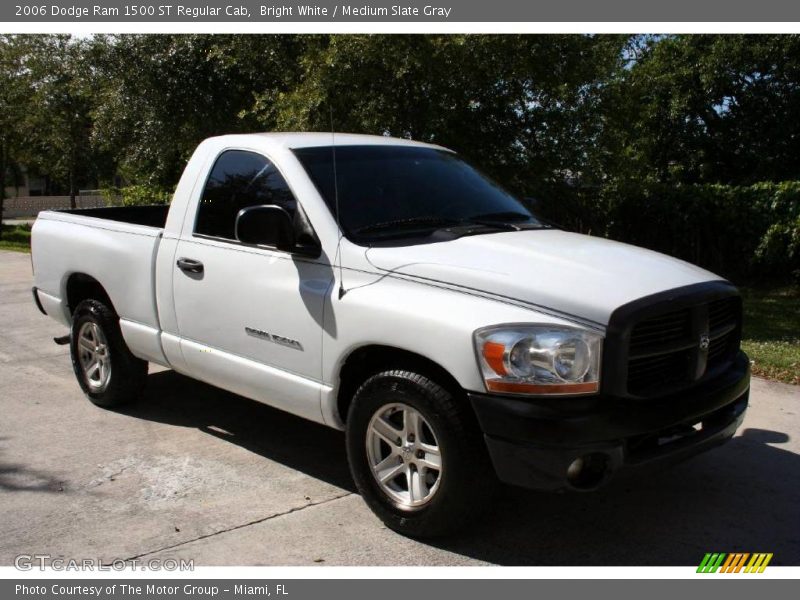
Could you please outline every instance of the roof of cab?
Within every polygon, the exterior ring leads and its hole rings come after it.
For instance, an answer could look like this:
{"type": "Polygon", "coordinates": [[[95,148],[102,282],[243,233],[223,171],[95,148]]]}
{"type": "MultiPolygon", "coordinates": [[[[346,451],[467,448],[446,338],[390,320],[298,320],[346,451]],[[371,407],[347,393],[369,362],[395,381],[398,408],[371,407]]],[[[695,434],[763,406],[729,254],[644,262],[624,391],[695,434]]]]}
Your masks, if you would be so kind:
{"type": "Polygon", "coordinates": [[[237,143],[233,140],[239,139],[240,143],[246,139],[258,138],[262,142],[266,141],[270,146],[292,149],[310,147],[330,146],[334,144],[338,146],[367,145],[395,145],[433,148],[447,150],[441,146],[405,139],[383,136],[333,132],[270,132],[268,133],[236,134],[218,136],[212,139],[218,142],[237,143]]]}

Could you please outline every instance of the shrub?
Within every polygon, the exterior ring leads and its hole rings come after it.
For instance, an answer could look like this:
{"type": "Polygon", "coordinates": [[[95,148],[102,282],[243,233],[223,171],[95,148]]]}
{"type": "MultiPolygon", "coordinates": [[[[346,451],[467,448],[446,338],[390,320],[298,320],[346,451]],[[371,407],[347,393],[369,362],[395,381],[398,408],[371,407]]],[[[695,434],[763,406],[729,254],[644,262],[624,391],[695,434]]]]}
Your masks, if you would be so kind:
{"type": "Polygon", "coordinates": [[[800,180],[780,183],[761,183],[745,187],[710,184],[694,185],[675,185],[635,182],[616,182],[594,189],[567,187],[539,190],[538,212],[544,217],[572,230],[603,236],[662,252],[688,261],[730,278],[741,281],[764,277],[787,280],[800,270],[800,180]]]}
{"type": "Polygon", "coordinates": [[[784,278],[789,277],[800,284],[800,216],[791,222],[782,222],[771,225],[760,241],[755,253],[755,263],[757,267],[763,268],[766,273],[774,277],[784,278]]]}
{"type": "Polygon", "coordinates": [[[149,185],[131,185],[120,188],[109,188],[102,191],[103,195],[110,204],[115,204],[120,202],[124,206],[157,205],[170,204],[173,193],[163,188],[149,185]]]}

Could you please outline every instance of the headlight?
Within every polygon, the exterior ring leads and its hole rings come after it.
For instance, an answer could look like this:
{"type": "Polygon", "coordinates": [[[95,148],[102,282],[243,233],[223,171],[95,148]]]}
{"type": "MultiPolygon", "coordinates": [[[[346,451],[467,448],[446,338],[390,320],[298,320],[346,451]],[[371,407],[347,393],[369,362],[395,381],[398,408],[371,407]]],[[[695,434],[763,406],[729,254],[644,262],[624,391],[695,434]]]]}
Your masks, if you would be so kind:
{"type": "Polygon", "coordinates": [[[488,391],[524,394],[583,394],[594,393],[599,390],[599,383],[602,336],[586,330],[552,325],[508,325],[485,328],[475,332],[474,337],[480,367],[488,391]]]}

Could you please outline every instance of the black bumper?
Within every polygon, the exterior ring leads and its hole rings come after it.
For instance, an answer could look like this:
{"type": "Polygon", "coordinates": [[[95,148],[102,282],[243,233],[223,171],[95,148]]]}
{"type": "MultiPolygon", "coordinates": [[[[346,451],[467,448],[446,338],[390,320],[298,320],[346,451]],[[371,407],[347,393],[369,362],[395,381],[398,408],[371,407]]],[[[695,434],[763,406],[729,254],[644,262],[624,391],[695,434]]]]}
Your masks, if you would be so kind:
{"type": "Polygon", "coordinates": [[[605,396],[537,399],[470,393],[469,397],[479,420],[497,475],[503,482],[535,489],[556,491],[593,489],[605,483],[618,471],[679,461],[728,441],[742,423],[748,402],[750,377],[748,356],[741,352],[730,368],[712,381],[677,395],[652,401],[626,400],[605,396]]]}

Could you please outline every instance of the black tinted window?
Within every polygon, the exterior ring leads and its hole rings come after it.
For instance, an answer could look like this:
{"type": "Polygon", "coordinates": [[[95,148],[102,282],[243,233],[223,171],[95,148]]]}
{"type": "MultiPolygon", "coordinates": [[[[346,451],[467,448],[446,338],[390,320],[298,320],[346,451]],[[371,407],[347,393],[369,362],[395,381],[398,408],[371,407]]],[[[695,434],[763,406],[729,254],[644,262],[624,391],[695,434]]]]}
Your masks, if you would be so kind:
{"type": "MultiPolygon", "coordinates": [[[[528,209],[513,196],[452,152],[423,147],[389,146],[335,146],[336,178],[342,229],[351,236],[364,239],[359,232],[377,224],[425,219],[456,222],[485,216],[506,215],[532,223],[538,223],[528,209]]],[[[336,213],[332,147],[299,148],[294,151],[320,192],[332,212],[336,213]]]]}
{"type": "Polygon", "coordinates": [[[195,233],[235,240],[235,220],[238,213],[243,208],[254,205],[273,204],[284,207],[294,219],[297,208],[296,202],[285,180],[270,161],[258,154],[239,150],[231,150],[223,153],[218,157],[210,174],[200,200],[195,229],[195,233]]]}

